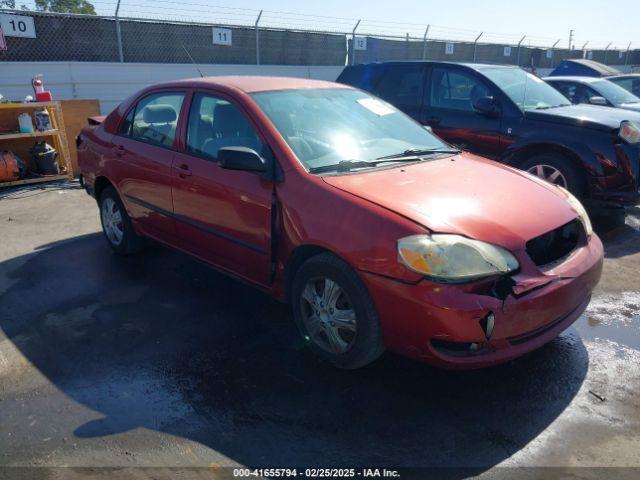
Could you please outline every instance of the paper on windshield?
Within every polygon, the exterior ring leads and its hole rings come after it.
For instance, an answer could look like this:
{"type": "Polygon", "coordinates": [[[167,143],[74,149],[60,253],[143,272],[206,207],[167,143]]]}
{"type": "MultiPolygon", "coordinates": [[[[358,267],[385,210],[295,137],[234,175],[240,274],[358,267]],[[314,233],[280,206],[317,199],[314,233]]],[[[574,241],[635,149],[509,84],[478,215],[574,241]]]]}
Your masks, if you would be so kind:
{"type": "Polygon", "coordinates": [[[372,112],[378,116],[382,116],[390,114],[395,113],[394,109],[385,103],[379,100],[372,98],[365,98],[357,100],[358,103],[372,112]]]}

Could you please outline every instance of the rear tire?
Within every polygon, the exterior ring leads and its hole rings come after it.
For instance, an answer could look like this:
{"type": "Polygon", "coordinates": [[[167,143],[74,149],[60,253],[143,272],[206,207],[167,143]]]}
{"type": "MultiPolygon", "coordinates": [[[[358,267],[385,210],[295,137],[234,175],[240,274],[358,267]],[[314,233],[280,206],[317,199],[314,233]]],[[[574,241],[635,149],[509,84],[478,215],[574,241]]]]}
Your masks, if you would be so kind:
{"type": "Polygon", "coordinates": [[[383,353],[384,347],[379,319],[374,303],[364,284],[355,271],[346,263],[332,254],[324,253],[308,259],[297,272],[293,280],[291,301],[295,321],[309,348],[315,353],[340,369],[357,369],[374,361],[383,353]]]}
{"type": "Polygon", "coordinates": [[[553,184],[558,185],[568,190],[579,198],[582,198],[584,191],[582,177],[573,163],[567,158],[561,155],[551,152],[536,155],[532,157],[520,164],[519,168],[553,184]]]}
{"type": "Polygon", "coordinates": [[[125,207],[116,191],[113,187],[108,186],[101,192],[99,204],[101,222],[104,234],[107,241],[110,246],[117,254],[124,255],[130,255],[138,252],[143,249],[144,243],[143,238],[138,235],[133,228],[125,207]]]}

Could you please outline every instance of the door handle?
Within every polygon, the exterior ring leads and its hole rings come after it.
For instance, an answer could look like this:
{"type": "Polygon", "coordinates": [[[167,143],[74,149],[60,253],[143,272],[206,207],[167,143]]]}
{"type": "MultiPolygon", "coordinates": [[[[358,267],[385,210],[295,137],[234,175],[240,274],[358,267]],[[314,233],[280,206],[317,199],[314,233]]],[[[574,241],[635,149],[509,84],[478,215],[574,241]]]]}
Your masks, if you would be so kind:
{"type": "Polygon", "coordinates": [[[192,175],[192,172],[187,164],[181,164],[181,165],[177,167],[178,171],[178,174],[180,178],[185,178],[192,175]]]}
{"type": "Polygon", "coordinates": [[[438,117],[429,117],[426,121],[427,124],[430,125],[439,125],[441,121],[442,120],[438,117]]]}

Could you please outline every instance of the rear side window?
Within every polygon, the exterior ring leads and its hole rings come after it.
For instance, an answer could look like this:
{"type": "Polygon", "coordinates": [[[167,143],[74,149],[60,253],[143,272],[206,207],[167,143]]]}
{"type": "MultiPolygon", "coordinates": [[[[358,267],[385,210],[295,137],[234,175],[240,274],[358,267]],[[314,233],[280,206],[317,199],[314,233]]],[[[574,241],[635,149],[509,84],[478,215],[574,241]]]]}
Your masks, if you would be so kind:
{"type": "Polygon", "coordinates": [[[216,160],[220,149],[226,147],[245,147],[253,149],[259,154],[263,154],[263,145],[253,127],[242,111],[231,103],[223,99],[209,94],[197,93],[194,97],[190,110],[187,132],[187,151],[212,160],[216,160]]]}
{"type": "Polygon", "coordinates": [[[388,68],[374,89],[375,94],[392,104],[400,108],[405,107],[414,107],[422,104],[422,99],[424,83],[424,75],[425,69],[423,65],[418,64],[414,65],[410,65],[392,66],[388,68]]]}
{"type": "Polygon", "coordinates": [[[163,93],[145,96],[129,113],[121,125],[120,133],[146,142],[169,147],[174,143],[178,118],[185,95],[184,93],[163,93]]]}
{"type": "Polygon", "coordinates": [[[473,103],[478,99],[482,97],[491,95],[489,89],[477,78],[471,74],[463,71],[443,68],[434,68],[432,72],[430,103],[432,107],[473,112],[473,103]]]}
{"type": "Polygon", "coordinates": [[[566,97],[573,103],[579,103],[575,101],[577,89],[577,85],[575,83],[563,82],[553,82],[550,84],[566,97]]]}

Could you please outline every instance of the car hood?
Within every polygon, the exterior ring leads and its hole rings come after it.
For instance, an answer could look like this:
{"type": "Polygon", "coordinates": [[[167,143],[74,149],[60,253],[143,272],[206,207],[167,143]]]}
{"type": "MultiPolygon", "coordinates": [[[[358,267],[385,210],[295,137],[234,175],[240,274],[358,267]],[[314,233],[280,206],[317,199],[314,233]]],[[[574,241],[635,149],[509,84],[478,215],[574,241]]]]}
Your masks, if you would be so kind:
{"type": "Polygon", "coordinates": [[[434,232],[458,234],[499,245],[514,251],[524,248],[526,241],[556,228],[576,218],[576,214],[558,189],[526,173],[470,154],[465,154],[386,169],[373,170],[342,175],[322,177],[326,183],[388,209],[410,219],[434,232]]]}
{"type": "Polygon", "coordinates": [[[552,108],[545,110],[530,110],[525,112],[525,118],[532,120],[591,128],[605,130],[610,130],[619,129],[621,121],[628,120],[632,120],[640,122],[640,112],[637,113],[629,110],[610,107],[581,104],[552,108]]]}

